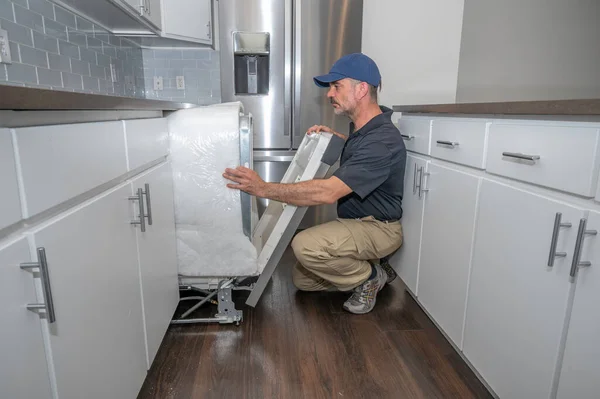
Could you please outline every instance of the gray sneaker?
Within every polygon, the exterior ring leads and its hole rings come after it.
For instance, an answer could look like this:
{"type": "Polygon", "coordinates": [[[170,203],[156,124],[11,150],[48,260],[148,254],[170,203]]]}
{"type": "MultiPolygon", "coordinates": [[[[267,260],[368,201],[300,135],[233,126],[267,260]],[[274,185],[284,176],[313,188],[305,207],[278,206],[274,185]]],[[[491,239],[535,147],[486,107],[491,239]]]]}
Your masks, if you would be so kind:
{"type": "Polygon", "coordinates": [[[390,264],[387,257],[385,257],[380,259],[380,264],[383,270],[386,272],[387,276],[387,282],[388,284],[392,282],[397,276],[397,274],[393,268],[390,264]]]}
{"type": "Polygon", "coordinates": [[[376,275],[374,279],[368,280],[354,289],[354,292],[350,298],[344,303],[343,308],[347,311],[356,314],[364,314],[369,312],[375,307],[377,293],[386,285],[387,275],[379,265],[374,265],[376,271],[376,275]]]}

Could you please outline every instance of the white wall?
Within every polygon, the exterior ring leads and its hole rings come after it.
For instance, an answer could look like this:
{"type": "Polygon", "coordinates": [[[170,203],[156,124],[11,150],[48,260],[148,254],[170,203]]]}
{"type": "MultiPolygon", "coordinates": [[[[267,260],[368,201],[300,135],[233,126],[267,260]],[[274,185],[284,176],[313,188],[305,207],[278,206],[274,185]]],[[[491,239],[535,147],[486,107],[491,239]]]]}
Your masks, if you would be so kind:
{"type": "Polygon", "coordinates": [[[465,0],[464,15],[457,97],[458,102],[565,99],[600,97],[600,0],[465,0]]]}
{"type": "Polygon", "coordinates": [[[379,103],[388,106],[406,104],[455,103],[457,83],[463,9],[464,0],[364,0],[362,51],[376,61],[382,75],[382,90],[379,103]],[[372,5],[376,3],[377,9],[372,5]]]}

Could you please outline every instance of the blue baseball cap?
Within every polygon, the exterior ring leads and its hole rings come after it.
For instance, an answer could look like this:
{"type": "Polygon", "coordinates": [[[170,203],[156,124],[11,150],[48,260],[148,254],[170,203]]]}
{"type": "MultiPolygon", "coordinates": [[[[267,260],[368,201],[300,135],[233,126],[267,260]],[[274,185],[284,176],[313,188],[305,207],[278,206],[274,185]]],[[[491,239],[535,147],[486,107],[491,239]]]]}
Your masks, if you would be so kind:
{"type": "Polygon", "coordinates": [[[373,86],[378,87],[381,81],[381,76],[378,68],[375,62],[370,58],[364,54],[360,53],[353,53],[342,57],[335,62],[328,74],[315,77],[313,79],[316,85],[322,87],[329,87],[329,83],[346,78],[350,78],[365,82],[373,86]]]}

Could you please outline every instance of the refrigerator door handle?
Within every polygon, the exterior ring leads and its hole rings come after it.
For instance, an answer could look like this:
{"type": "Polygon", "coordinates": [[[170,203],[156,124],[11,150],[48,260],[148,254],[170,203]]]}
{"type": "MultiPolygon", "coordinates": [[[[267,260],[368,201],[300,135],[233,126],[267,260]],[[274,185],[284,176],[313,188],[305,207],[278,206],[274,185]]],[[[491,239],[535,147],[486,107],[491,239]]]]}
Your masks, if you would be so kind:
{"type": "Polygon", "coordinates": [[[301,61],[302,53],[302,4],[301,0],[294,0],[294,14],[293,18],[294,24],[294,41],[293,46],[294,55],[293,59],[294,63],[294,69],[293,78],[294,82],[293,97],[293,108],[294,112],[293,125],[294,123],[293,130],[294,133],[292,137],[297,136],[301,137],[302,133],[300,130],[301,128],[301,119],[300,115],[301,109],[301,93],[302,71],[302,65],[301,61]]]}
{"type": "MultiPolygon", "coordinates": [[[[283,135],[286,136],[291,136],[291,132],[293,127],[292,123],[293,123],[292,115],[293,107],[292,81],[294,73],[292,71],[294,59],[293,54],[294,50],[293,33],[294,26],[293,13],[293,0],[289,0],[285,2],[284,39],[284,100],[284,119],[285,123],[283,135]]],[[[290,138],[290,148],[292,143],[290,138]]]]}

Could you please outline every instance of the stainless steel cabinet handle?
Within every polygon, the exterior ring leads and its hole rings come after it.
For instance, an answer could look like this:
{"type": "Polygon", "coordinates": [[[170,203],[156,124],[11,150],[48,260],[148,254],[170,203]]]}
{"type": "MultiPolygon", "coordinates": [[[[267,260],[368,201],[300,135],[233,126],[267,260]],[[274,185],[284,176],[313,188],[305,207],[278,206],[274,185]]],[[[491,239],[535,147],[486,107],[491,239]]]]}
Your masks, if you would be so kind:
{"type": "Polygon", "coordinates": [[[420,170],[420,176],[419,178],[420,182],[418,187],[419,189],[419,198],[422,198],[423,193],[429,191],[429,189],[425,188],[423,188],[423,178],[424,176],[428,176],[431,174],[427,172],[424,172],[424,168],[426,167],[421,167],[420,170]]]}
{"type": "Polygon", "coordinates": [[[540,155],[530,155],[519,153],[508,152],[504,152],[501,154],[505,157],[513,158],[530,161],[535,162],[535,161],[540,159],[540,155]]]}
{"type": "Polygon", "coordinates": [[[578,267],[587,267],[591,266],[591,261],[581,261],[581,252],[585,235],[597,235],[597,230],[586,230],[587,219],[583,218],[580,220],[576,242],[573,257],[570,273],[570,277],[575,277],[576,272],[578,267]]]}
{"type": "Polygon", "coordinates": [[[208,30],[208,38],[210,39],[212,35],[211,28],[211,21],[209,20],[207,24],[208,30]]]}
{"type": "Polygon", "coordinates": [[[562,227],[568,227],[568,228],[572,227],[572,224],[568,222],[564,223],[561,223],[562,213],[556,213],[555,218],[554,225],[551,242],[548,262],[548,266],[552,267],[554,264],[554,259],[557,257],[566,257],[566,252],[556,252],[557,242],[558,237],[559,233],[559,229],[562,227]]]}
{"type": "Polygon", "coordinates": [[[40,309],[45,309],[47,317],[48,323],[54,323],[56,319],[55,311],[54,307],[47,261],[46,257],[45,248],[41,247],[37,248],[38,262],[21,263],[20,268],[24,270],[39,269],[42,281],[42,286],[44,298],[44,304],[35,303],[27,305],[27,309],[33,311],[40,309]]]}
{"type": "Polygon", "coordinates": [[[150,0],[147,0],[147,5],[146,10],[149,16],[153,15],[151,13],[151,4],[150,0]]]}
{"type": "Polygon", "coordinates": [[[137,191],[137,195],[135,196],[131,196],[130,195],[129,200],[134,201],[138,201],[139,204],[140,218],[139,220],[131,221],[131,224],[135,225],[139,224],[141,228],[141,232],[145,232],[146,230],[145,223],[144,200],[143,195],[143,191],[140,187],[137,191]]]}
{"type": "Polygon", "coordinates": [[[150,187],[148,183],[146,183],[145,186],[145,191],[143,191],[146,197],[147,214],[148,224],[152,225],[153,222],[152,217],[152,210],[150,194],[150,187]]]}
{"type": "Polygon", "coordinates": [[[442,145],[449,146],[453,148],[454,148],[460,144],[457,142],[448,141],[442,140],[437,140],[436,143],[442,145]]]}
{"type": "Polygon", "coordinates": [[[417,190],[417,165],[415,162],[414,166],[413,181],[413,194],[415,194],[417,190]]]}
{"type": "Polygon", "coordinates": [[[405,140],[409,141],[414,139],[415,136],[401,134],[401,137],[405,140]]]}

